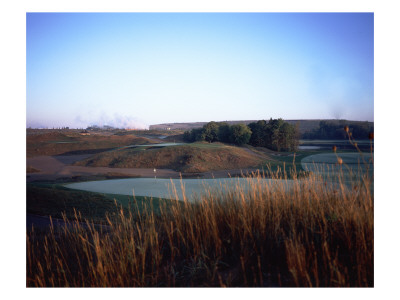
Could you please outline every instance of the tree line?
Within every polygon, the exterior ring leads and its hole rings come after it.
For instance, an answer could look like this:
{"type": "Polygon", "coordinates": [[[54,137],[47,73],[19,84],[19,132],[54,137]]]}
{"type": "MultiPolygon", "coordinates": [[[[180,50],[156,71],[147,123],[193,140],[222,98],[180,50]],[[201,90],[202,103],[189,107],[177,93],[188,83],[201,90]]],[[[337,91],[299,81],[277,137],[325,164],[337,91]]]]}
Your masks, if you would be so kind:
{"type": "Polygon", "coordinates": [[[374,131],[373,125],[367,122],[364,122],[356,124],[349,124],[345,120],[341,120],[337,123],[333,123],[328,121],[320,121],[319,127],[309,132],[305,132],[301,138],[308,139],[347,139],[347,133],[343,130],[344,126],[348,126],[351,134],[353,138],[358,139],[368,139],[369,133],[374,131]]]}
{"type": "Polygon", "coordinates": [[[186,142],[204,141],[211,142],[218,142],[231,143],[237,145],[242,145],[247,144],[258,147],[264,147],[278,151],[293,151],[297,150],[299,139],[299,132],[297,126],[289,124],[281,119],[271,119],[268,122],[264,120],[257,121],[247,125],[241,124],[230,125],[225,122],[210,122],[206,124],[201,128],[196,128],[189,131],[185,131],[183,137],[186,142]]]}

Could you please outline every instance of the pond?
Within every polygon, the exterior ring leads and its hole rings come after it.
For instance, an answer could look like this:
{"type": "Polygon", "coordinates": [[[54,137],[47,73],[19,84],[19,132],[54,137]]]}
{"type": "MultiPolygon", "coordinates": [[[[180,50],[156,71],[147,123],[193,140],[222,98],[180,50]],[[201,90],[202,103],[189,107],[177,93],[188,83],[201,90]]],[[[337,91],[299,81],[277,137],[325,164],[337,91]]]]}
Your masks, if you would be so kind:
{"type": "Polygon", "coordinates": [[[156,198],[176,199],[183,200],[183,195],[182,191],[183,189],[188,200],[194,202],[200,195],[214,191],[226,192],[239,188],[247,191],[251,189],[254,184],[258,184],[260,179],[262,185],[263,184],[287,189],[291,184],[291,180],[283,180],[244,178],[230,178],[208,179],[166,179],[144,178],[131,178],[127,179],[121,179],[85,182],[66,184],[65,187],[73,189],[102,193],[127,195],[132,196],[146,196],[156,198]],[[174,191],[175,187],[176,193],[174,191]]]}

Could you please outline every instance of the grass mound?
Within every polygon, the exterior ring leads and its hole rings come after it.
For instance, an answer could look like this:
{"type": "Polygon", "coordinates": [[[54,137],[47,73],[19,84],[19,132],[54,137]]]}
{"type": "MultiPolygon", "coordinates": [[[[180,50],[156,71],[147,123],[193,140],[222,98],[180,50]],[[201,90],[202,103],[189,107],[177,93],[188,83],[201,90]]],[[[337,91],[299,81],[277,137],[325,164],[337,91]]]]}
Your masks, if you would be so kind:
{"type": "Polygon", "coordinates": [[[263,159],[241,148],[226,145],[218,143],[208,144],[210,143],[194,143],[189,145],[172,146],[161,148],[141,148],[117,150],[98,154],[85,160],[76,163],[76,165],[98,167],[139,168],[167,168],[182,172],[203,172],[213,170],[234,169],[241,168],[256,167],[263,163],[263,159]]]}

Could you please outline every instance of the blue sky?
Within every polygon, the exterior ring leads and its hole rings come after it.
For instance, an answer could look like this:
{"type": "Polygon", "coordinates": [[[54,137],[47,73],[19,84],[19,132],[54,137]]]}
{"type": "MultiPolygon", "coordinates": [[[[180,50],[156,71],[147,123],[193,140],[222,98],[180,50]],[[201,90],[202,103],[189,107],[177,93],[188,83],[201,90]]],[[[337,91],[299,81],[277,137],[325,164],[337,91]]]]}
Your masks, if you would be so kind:
{"type": "Polygon", "coordinates": [[[341,118],[374,121],[374,31],[373,14],[369,13],[208,13],[27,13],[27,103],[27,127],[85,127],[92,124],[125,127],[143,127],[153,124],[168,122],[220,121],[225,120],[253,120],[274,118],[295,119],[341,118]]]}

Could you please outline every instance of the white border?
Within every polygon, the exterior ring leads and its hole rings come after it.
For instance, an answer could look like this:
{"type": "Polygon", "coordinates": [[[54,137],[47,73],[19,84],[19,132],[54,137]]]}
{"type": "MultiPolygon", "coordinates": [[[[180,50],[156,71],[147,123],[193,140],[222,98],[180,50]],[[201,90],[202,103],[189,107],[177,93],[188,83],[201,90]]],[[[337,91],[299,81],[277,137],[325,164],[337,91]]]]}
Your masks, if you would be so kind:
{"type": "Polygon", "coordinates": [[[2,200],[1,227],[1,274],[0,283],[3,296],[8,292],[13,299],[19,296],[32,299],[45,299],[49,298],[68,299],[72,297],[86,298],[91,296],[108,298],[125,295],[131,296],[181,298],[199,299],[205,296],[218,297],[247,297],[252,296],[318,298],[330,299],[362,297],[375,298],[386,292],[393,297],[399,294],[397,287],[398,282],[399,258],[398,226],[396,222],[399,217],[399,193],[394,190],[399,184],[396,174],[398,143],[398,108],[397,103],[400,99],[398,90],[399,82],[399,50],[398,34],[399,24],[398,11],[394,5],[395,1],[361,1],[293,1],[212,1],[141,1],[82,1],[71,0],[69,1],[1,1],[0,23],[2,44],[1,49],[1,92],[2,116],[1,121],[2,135],[2,166],[1,179],[3,190],[11,188],[12,192],[6,192],[2,200]],[[20,187],[25,184],[25,32],[25,12],[57,12],[73,12],[263,12],[375,12],[375,125],[376,148],[375,204],[375,288],[369,289],[167,289],[25,289],[25,217],[23,207],[25,207],[25,190],[20,187]]]}

